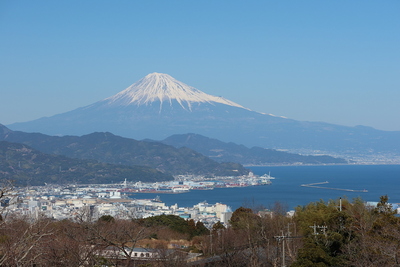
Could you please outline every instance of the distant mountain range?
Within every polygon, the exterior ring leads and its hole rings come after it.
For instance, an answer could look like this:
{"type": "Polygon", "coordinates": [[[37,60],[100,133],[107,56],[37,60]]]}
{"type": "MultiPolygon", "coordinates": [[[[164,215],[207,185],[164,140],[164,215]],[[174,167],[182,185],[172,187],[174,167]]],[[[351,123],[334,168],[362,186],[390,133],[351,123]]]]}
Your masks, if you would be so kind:
{"type": "Polygon", "coordinates": [[[241,164],[225,162],[219,163],[189,148],[178,148],[157,142],[147,142],[116,136],[110,133],[94,133],[80,137],[76,136],[65,136],[61,137],[44,135],[39,133],[26,133],[18,131],[12,131],[4,126],[0,125],[0,140],[18,143],[22,143],[47,154],[63,155],[72,158],[81,159],[96,160],[102,162],[127,166],[145,166],[153,168],[165,173],[176,175],[183,174],[206,175],[210,176],[219,175],[235,175],[233,176],[248,174],[249,170],[245,169],[241,164]]]}
{"type": "MultiPolygon", "coordinates": [[[[240,164],[254,165],[287,164],[340,164],[347,163],[347,160],[324,156],[304,156],[273,150],[254,147],[250,149],[242,145],[237,145],[233,143],[226,143],[196,134],[174,135],[162,141],[166,144],[156,141],[142,141],[116,136],[110,133],[94,133],[82,136],[50,136],[38,133],[28,133],[17,131],[13,131],[0,124],[0,140],[24,144],[47,154],[47,157],[55,164],[50,164],[50,169],[42,169],[39,175],[46,176],[43,170],[48,170],[52,178],[43,178],[38,181],[55,182],[76,180],[80,182],[106,181],[118,179],[149,181],[160,181],[160,179],[170,179],[171,175],[166,177],[161,174],[172,174],[176,175],[183,174],[208,175],[208,176],[243,175],[250,172],[240,164]],[[81,167],[78,171],[70,172],[66,170],[76,170],[76,167],[65,167],[75,165],[84,166],[88,164],[99,168],[104,167],[100,162],[111,164],[107,168],[112,169],[112,165],[122,166],[123,173],[128,174],[126,168],[136,168],[136,173],[127,175],[123,177],[117,173],[113,179],[110,175],[116,171],[108,171],[104,179],[97,173],[99,170],[86,169],[87,175],[82,171],[86,168],[81,167]],[[64,164],[58,163],[54,160],[55,155],[61,155],[69,158],[62,159],[72,161],[72,163],[64,164]],[[54,176],[55,166],[62,166],[63,172],[61,176],[54,176]],[[77,159],[90,161],[88,162],[76,162],[77,159]]],[[[10,175],[6,165],[1,171],[10,175]]],[[[28,172],[32,167],[23,169],[28,172]]],[[[31,184],[36,183],[32,179],[31,184]]]]}
{"type": "Polygon", "coordinates": [[[187,147],[192,149],[219,162],[233,162],[240,163],[244,165],[269,165],[278,164],[276,165],[289,164],[348,164],[347,160],[324,155],[316,156],[306,156],[258,147],[247,148],[246,146],[233,143],[226,143],[219,140],[206,137],[196,134],[184,134],[180,135],[174,135],[167,138],[162,141],[165,144],[171,145],[178,148],[187,147]]]}
{"type": "Polygon", "coordinates": [[[4,141],[0,141],[0,180],[6,179],[11,181],[18,186],[53,184],[67,184],[78,183],[91,184],[121,182],[126,178],[130,181],[154,182],[172,180],[173,178],[170,174],[166,174],[149,167],[139,166],[126,166],[103,163],[93,160],[72,159],[61,155],[51,155],[43,153],[28,146],[23,144],[12,143],[4,141]]]}
{"type": "MultiPolygon", "coordinates": [[[[252,111],[238,104],[223,98],[210,95],[176,80],[167,74],[151,73],[126,89],[115,95],[87,106],[69,112],[22,123],[9,124],[10,129],[28,132],[39,132],[52,135],[83,135],[95,132],[111,132],[117,135],[140,140],[145,139],[162,140],[174,134],[194,133],[228,142],[232,142],[250,147],[257,146],[262,148],[294,150],[320,151],[344,155],[377,154],[381,156],[388,155],[400,155],[400,132],[381,131],[365,126],[349,127],[319,122],[304,122],[252,111]]],[[[266,98],[266,102],[275,100],[266,98]]]]}

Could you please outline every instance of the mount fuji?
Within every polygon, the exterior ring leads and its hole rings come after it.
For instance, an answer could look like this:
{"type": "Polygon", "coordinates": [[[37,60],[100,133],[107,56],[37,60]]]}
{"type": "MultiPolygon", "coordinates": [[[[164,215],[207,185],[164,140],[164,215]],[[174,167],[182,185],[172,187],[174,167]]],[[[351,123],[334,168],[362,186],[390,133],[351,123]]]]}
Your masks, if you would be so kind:
{"type": "Polygon", "coordinates": [[[153,73],[146,76],[119,93],[90,105],[64,113],[27,122],[8,125],[9,129],[30,132],[39,132],[52,135],[82,135],[94,132],[111,132],[117,135],[137,139],[148,139],[161,140],[175,134],[194,133],[221,140],[251,146],[260,146],[265,148],[286,149],[293,151],[320,151],[344,155],[355,154],[382,153],[400,155],[400,132],[392,132],[382,131],[363,126],[349,127],[324,123],[298,121],[282,117],[256,112],[224,98],[210,95],[183,83],[166,74],[153,73]]]}

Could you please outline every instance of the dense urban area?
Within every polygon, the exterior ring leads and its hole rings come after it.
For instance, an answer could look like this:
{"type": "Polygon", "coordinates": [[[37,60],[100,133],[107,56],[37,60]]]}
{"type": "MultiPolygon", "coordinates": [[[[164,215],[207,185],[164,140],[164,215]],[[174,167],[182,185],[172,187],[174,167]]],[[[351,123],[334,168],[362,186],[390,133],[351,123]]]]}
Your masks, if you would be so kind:
{"type": "Polygon", "coordinates": [[[377,266],[397,266],[400,241],[400,223],[395,207],[388,203],[388,197],[383,195],[378,203],[366,203],[359,199],[352,200],[340,199],[326,203],[322,201],[312,203],[289,212],[284,205],[277,203],[269,210],[262,207],[241,207],[233,211],[226,204],[201,202],[191,207],[168,206],[159,199],[145,199],[146,192],[182,193],[188,190],[211,190],[216,186],[267,186],[273,177],[266,175],[260,177],[251,174],[245,178],[220,177],[218,182],[177,176],[174,181],[162,183],[130,183],[126,181],[111,185],[51,185],[14,188],[11,183],[3,183],[1,198],[3,207],[0,228],[0,266],[235,266],[377,266]],[[142,192],[143,199],[128,198],[131,192],[142,192]]]}

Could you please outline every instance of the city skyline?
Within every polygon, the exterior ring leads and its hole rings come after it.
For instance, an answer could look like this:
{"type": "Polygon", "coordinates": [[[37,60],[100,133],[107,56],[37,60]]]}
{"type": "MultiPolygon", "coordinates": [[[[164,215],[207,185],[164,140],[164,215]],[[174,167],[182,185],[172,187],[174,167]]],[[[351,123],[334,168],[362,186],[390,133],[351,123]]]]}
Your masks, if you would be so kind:
{"type": "Polygon", "coordinates": [[[1,1],[0,6],[0,38],[1,76],[0,123],[4,125],[32,120],[65,112],[88,105],[118,93],[149,73],[156,72],[165,73],[208,94],[221,96],[252,110],[303,121],[320,121],[349,126],[364,125],[383,130],[400,130],[399,114],[400,90],[399,59],[400,32],[399,2],[345,1],[326,2],[312,1],[291,2],[255,1],[245,3],[238,1],[201,2],[157,1],[140,2],[74,1],[1,1]]]}

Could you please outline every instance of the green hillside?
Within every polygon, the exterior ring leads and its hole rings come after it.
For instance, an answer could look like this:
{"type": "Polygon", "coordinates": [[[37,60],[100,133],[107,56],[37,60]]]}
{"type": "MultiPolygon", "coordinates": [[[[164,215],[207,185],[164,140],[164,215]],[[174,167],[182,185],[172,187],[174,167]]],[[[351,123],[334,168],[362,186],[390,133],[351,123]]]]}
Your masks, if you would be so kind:
{"type": "Polygon", "coordinates": [[[157,169],[162,172],[174,175],[188,174],[216,176],[231,175],[239,175],[248,174],[249,171],[240,164],[236,163],[220,163],[189,148],[178,148],[158,142],[140,141],[128,138],[117,136],[107,132],[102,132],[94,133],[82,136],[65,136],[61,137],[55,136],[50,136],[38,133],[28,133],[10,130],[6,127],[0,124],[0,140],[25,144],[44,153],[62,155],[72,158],[87,159],[113,164],[132,166],[146,166],[157,169]]]}
{"type": "Polygon", "coordinates": [[[0,141],[0,179],[5,179],[14,181],[15,185],[42,185],[45,183],[55,183],[59,184],[72,183],[109,183],[123,181],[125,178],[130,181],[137,181],[150,182],[170,180],[174,178],[170,175],[166,174],[149,167],[116,165],[103,163],[93,160],[89,160],[73,159],[58,155],[51,155],[43,153],[23,144],[11,143],[4,141],[0,141]]]}

